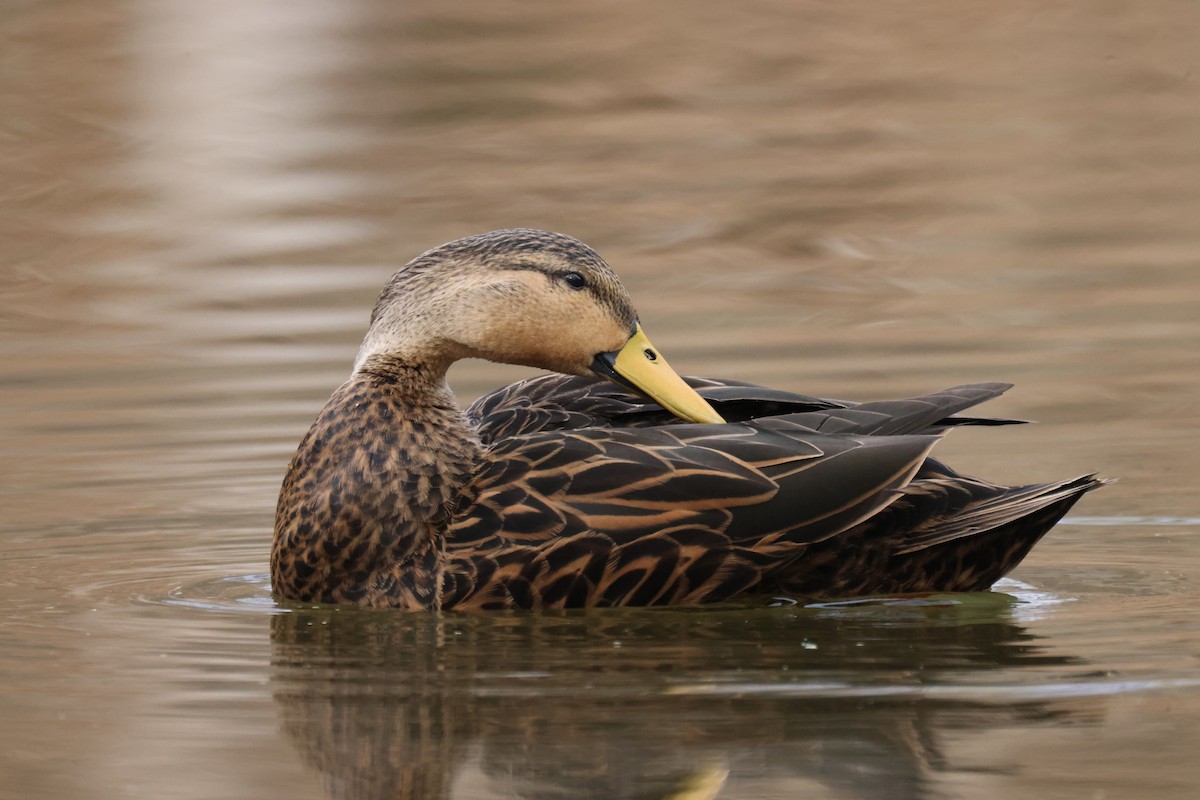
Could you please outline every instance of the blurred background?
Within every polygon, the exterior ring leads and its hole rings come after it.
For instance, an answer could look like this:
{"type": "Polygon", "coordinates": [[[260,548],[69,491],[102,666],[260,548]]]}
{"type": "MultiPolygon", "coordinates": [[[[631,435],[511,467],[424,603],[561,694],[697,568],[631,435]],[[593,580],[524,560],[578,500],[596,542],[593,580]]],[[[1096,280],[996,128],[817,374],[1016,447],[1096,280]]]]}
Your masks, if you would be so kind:
{"type": "MultiPolygon", "coordinates": [[[[1200,715],[1200,510],[1200,4],[1179,0],[1120,3],[846,2],[381,2],[377,0],[6,0],[0,4],[0,603],[0,797],[1011,797],[1195,797],[1200,715]],[[955,467],[1003,482],[1048,480],[1096,470],[1121,482],[1086,498],[996,593],[894,604],[463,618],[277,609],[265,575],[275,497],[289,455],[327,396],[347,376],[376,294],[397,266],[431,246],[464,235],[515,225],[562,230],[593,244],[626,280],[648,333],[680,372],[742,379],[825,396],[868,401],[987,379],[1018,384],[986,411],[1041,424],[955,433],[939,450],[955,467]]],[[[450,376],[463,403],[527,370],[464,362],[450,376]]]]}

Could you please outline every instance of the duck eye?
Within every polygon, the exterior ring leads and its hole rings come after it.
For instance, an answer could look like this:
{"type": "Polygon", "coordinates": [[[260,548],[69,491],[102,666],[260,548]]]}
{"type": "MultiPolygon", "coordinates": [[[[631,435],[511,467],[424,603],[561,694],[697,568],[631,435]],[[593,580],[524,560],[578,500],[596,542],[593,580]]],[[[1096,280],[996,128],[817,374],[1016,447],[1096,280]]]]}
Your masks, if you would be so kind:
{"type": "Polygon", "coordinates": [[[568,272],[562,275],[562,278],[567,285],[576,290],[582,290],[586,285],[586,279],[579,272],[568,272]]]}

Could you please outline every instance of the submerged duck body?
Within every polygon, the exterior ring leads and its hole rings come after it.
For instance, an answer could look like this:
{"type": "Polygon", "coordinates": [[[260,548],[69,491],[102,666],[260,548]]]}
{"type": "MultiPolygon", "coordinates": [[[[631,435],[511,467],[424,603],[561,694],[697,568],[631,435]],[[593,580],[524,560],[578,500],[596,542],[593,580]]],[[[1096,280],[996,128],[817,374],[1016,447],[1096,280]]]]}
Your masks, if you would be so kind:
{"type": "Polygon", "coordinates": [[[731,381],[679,378],[642,333],[631,303],[612,270],[590,247],[565,235],[516,228],[470,237],[430,250],[398,271],[379,298],[351,378],[334,393],[299,446],[285,477],[277,508],[271,570],[274,591],[288,600],[413,609],[481,609],[696,604],[767,593],[825,597],[984,590],[1014,567],[1084,493],[1104,483],[1094,476],[1011,488],[957,474],[928,453],[953,426],[1010,423],[957,415],[1005,391],[1007,384],[974,384],[911,399],[855,404],[810,397],[731,381]],[[444,378],[451,362],[476,356],[557,372],[512,384],[460,411],[444,378]]]}

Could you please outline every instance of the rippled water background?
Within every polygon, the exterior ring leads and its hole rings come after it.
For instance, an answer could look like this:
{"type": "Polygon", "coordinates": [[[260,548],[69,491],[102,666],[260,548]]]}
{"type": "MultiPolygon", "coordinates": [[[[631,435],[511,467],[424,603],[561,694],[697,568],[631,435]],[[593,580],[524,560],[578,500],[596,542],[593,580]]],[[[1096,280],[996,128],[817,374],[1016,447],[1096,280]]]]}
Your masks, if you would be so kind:
{"type": "MultiPolygon", "coordinates": [[[[1182,0],[1108,3],[523,2],[13,0],[0,10],[0,798],[796,798],[1194,798],[1200,789],[1200,624],[1200,5],[1182,0]],[[939,448],[955,466],[1012,482],[1099,471],[1121,482],[1086,498],[1012,577],[987,594],[872,603],[539,615],[443,616],[274,608],[265,574],[275,493],[290,452],[324,400],[347,373],[375,294],[398,264],[445,239],[513,224],[564,230],[593,243],[626,278],[648,331],[678,369],[854,399],[898,396],[976,380],[1014,380],[1018,387],[988,410],[1041,422],[1021,429],[961,430],[939,448]]],[[[524,371],[468,362],[451,376],[464,402],[524,371]]]]}

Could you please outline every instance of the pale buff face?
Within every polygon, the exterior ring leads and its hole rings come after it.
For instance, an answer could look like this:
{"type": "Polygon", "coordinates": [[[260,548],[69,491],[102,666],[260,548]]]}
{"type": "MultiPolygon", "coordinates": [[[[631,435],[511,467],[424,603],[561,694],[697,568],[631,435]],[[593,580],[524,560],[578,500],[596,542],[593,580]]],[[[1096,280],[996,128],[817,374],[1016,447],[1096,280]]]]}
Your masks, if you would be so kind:
{"type": "Polygon", "coordinates": [[[590,375],[590,364],[597,354],[619,349],[631,335],[630,326],[618,320],[588,292],[573,289],[562,280],[535,271],[523,270],[489,277],[481,286],[466,290],[460,309],[455,314],[455,338],[472,356],[571,374],[590,375]]]}
{"type": "Polygon", "coordinates": [[[563,235],[517,228],[454,241],[423,254],[398,271],[381,295],[359,355],[359,366],[371,355],[383,355],[405,360],[448,365],[459,358],[475,357],[578,375],[590,375],[590,364],[597,354],[617,350],[629,339],[637,319],[627,294],[610,267],[586,245],[563,235]],[[570,272],[582,277],[583,288],[573,287],[570,272]]]}

